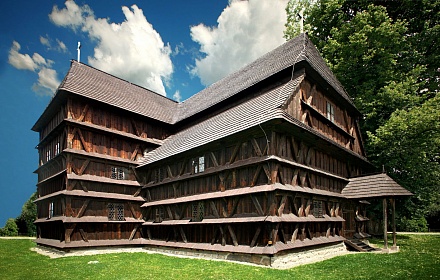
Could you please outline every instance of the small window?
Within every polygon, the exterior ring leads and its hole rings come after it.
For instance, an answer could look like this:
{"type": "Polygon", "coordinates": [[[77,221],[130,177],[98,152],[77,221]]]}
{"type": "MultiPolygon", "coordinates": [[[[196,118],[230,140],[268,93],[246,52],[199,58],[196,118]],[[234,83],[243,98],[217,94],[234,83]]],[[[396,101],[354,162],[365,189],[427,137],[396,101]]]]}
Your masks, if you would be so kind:
{"type": "Polygon", "coordinates": [[[334,122],[335,113],[334,112],[334,108],[333,104],[332,104],[329,102],[327,102],[327,119],[331,120],[330,121],[334,122]]]}
{"type": "Polygon", "coordinates": [[[50,202],[49,205],[48,217],[49,219],[53,217],[54,215],[54,203],[52,202],[50,202]]]}
{"type": "Polygon", "coordinates": [[[124,180],[126,179],[126,170],[124,168],[116,167],[112,167],[111,170],[111,179],[124,180]]]}
{"type": "Polygon", "coordinates": [[[56,143],[55,148],[55,155],[58,155],[60,152],[60,143],[58,143],[60,142],[56,143]]]}
{"type": "Polygon", "coordinates": [[[112,221],[123,221],[125,220],[124,215],[124,206],[123,204],[113,203],[109,203],[108,206],[108,219],[112,221]]]}
{"type": "Polygon", "coordinates": [[[323,218],[323,201],[318,200],[314,200],[313,203],[313,216],[316,218],[323,218]]]}
{"type": "Polygon", "coordinates": [[[204,156],[200,156],[202,157],[198,157],[192,160],[193,172],[194,174],[204,172],[205,168],[205,160],[204,156]]]}
{"type": "Polygon", "coordinates": [[[49,161],[51,158],[51,152],[49,149],[46,153],[46,161],[49,161]]]}
{"type": "Polygon", "coordinates": [[[197,202],[192,204],[192,217],[191,221],[195,222],[202,221],[204,217],[204,203],[202,202],[197,202]]]}

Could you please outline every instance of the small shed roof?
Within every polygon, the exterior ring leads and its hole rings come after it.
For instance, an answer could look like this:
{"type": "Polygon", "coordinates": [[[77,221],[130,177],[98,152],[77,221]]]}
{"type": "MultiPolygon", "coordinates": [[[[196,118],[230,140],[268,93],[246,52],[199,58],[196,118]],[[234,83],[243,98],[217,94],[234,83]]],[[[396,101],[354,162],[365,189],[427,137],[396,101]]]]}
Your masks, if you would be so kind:
{"type": "Polygon", "coordinates": [[[342,194],[347,198],[360,199],[370,198],[387,197],[412,196],[413,194],[401,186],[385,173],[381,173],[379,174],[369,175],[352,178],[350,180],[346,187],[342,190],[342,194]]]}

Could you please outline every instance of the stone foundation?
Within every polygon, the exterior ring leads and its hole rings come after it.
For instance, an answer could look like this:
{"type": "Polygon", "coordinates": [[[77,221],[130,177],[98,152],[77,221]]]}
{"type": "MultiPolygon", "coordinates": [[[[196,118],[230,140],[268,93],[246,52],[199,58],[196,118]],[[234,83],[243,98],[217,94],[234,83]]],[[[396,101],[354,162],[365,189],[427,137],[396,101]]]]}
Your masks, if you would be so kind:
{"type": "Polygon", "coordinates": [[[178,257],[237,262],[244,264],[257,265],[281,269],[288,269],[300,265],[322,261],[333,257],[350,253],[346,248],[343,242],[328,245],[316,246],[286,251],[273,255],[245,254],[225,252],[197,250],[177,248],[147,246],[145,247],[118,247],[104,248],[100,247],[96,248],[76,249],[65,251],[55,249],[43,246],[36,246],[33,250],[41,254],[54,258],[74,256],[91,255],[111,253],[134,252],[142,252],[152,254],[160,254],[178,257]]]}
{"type": "Polygon", "coordinates": [[[336,244],[318,247],[309,247],[308,249],[304,249],[296,251],[290,251],[286,253],[281,253],[277,255],[272,258],[271,267],[279,269],[286,269],[294,267],[300,265],[308,264],[321,261],[332,258],[336,256],[344,255],[350,253],[343,242],[336,244]]]}

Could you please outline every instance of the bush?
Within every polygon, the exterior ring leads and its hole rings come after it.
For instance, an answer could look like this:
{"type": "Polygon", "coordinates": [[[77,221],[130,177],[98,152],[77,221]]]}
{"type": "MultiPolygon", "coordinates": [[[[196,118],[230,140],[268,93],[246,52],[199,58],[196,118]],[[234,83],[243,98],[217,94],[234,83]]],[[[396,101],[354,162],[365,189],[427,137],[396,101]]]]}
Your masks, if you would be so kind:
{"type": "Polygon", "coordinates": [[[428,224],[426,218],[422,216],[423,217],[414,217],[411,219],[405,218],[407,217],[402,217],[398,222],[398,227],[400,231],[415,232],[427,232],[428,230],[428,224]]]}
{"type": "Polygon", "coordinates": [[[11,218],[9,218],[6,222],[5,226],[4,227],[0,229],[0,235],[3,236],[18,236],[18,227],[15,221],[15,219],[11,218]]]}

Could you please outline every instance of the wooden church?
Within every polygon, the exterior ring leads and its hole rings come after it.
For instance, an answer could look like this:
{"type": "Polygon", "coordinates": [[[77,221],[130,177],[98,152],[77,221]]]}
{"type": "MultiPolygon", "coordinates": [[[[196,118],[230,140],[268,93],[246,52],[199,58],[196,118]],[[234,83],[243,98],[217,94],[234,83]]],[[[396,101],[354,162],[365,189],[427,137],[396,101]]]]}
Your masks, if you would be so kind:
{"type": "Polygon", "coordinates": [[[158,94],[73,60],[70,69],[47,107],[32,129],[39,133],[38,195],[37,244],[65,250],[76,248],[106,246],[137,246],[213,252],[225,252],[250,256],[266,256],[340,243],[350,238],[366,236],[366,216],[363,202],[371,198],[392,199],[410,194],[385,174],[368,175],[375,171],[366,158],[358,121],[361,115],[344,89],[326,65],[307,35],[301,34],[238,71],[213,84],[182,103],[178,103],[158,94]]]}

